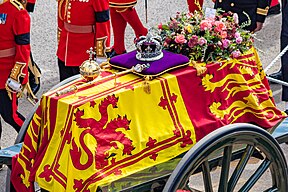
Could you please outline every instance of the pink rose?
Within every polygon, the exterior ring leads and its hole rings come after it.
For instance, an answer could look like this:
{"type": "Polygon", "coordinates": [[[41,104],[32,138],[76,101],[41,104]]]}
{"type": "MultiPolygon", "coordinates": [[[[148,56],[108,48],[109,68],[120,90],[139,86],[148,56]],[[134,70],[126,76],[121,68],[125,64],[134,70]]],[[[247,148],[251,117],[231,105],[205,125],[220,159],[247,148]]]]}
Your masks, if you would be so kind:
{"type": "Polygon", "coordinates": [[[194,35],[192,35],[192,36],[188,43],[188,46],[191,48],[198,44],[198,36],[194,35]]]}
{"type": "Polygon", "coordinates": [[[175,39],[175,42],[179,44],[183,44],[187,42],[187,40],[186,40],[184,35],[182,34],[178,35],[177,35],[175,39]]]}
{"type": "Polygon", "coordinates": [[[238,58],[241,54],[242,53],[238,50],[236,50],[232,52],[232,58],[238,58]]]}
{"type": "Polygon", "coordinates": [[[163,28],[162,27],[162,23],[161,23],[157,26],[159,27],[157,28],[162,30],[163,28]]]}
{"type": "Polygon", "coordinates": [[[205,30],[211,30],[212,28],[212,26],[211,21],[207,20],[202,20],[200,24],[200,30],[204,31],[205,30]]]}
{"type": "Polygon", "coordinates": [[[225,30],[226,28],[225,24],[221,21],[215,21],[215,25],[220,28],[220,29],[225,30]]]}
{"type": "Polygon", "coordinates": [[[221,21],[215,21],[215,26],[216,26],[214,30],[217,32],[220,32],[226,30],[226,28],[225,24],[221,21]]]}
{"type": "Polygon", "coordinates": [[[241,36],[239,32],[235,32],[234,37],[237,38],[241,36]]]}
{"type": "Polygon", "coordinates": [[[237,39],[236,37],[236,42],[237,44],[241,44],[243,40],[242,37],[238,37],[237,39]]]}
{"type": "Polygon", "coordinates": [[[201,46],[204,46],[202,45],[207,44],[207,40],[203,37],[202,37],[198,40],[198,44],[201,46]]]}
{"type": "Polygon", "coordinates": [[[229,47],[230,43],[231,42],[227,39],[223,39],[222,42],[223,48],[225,48],[225,49],[229,47]]]}
{"type": "Polygon", "coordinates": [[[220,34],[221,38],[224,39],[227,37],[227,32],[225,31],[221,31],[220,34]]]}

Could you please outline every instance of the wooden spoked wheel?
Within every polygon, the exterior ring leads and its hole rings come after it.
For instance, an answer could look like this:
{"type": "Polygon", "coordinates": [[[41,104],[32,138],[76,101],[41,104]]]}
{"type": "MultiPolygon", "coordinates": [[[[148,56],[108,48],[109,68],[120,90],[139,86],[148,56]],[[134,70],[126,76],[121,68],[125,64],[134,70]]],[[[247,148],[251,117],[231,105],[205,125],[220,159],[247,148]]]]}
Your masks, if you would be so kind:
{"type": "Polygon", "coordinates": [[[287,184],[287,166],[285,158],[277,141],[265,130],[253,125],[241,123],[242,124],[234,124],[222,127],[211,133],[199,141],[189,150],[181,160],[169,178],[163,191],[167,192],[205,191],[209,192],[216,191],[224,192],[241,191],[277,191],[284,192],[288,191],[287,184]]]}

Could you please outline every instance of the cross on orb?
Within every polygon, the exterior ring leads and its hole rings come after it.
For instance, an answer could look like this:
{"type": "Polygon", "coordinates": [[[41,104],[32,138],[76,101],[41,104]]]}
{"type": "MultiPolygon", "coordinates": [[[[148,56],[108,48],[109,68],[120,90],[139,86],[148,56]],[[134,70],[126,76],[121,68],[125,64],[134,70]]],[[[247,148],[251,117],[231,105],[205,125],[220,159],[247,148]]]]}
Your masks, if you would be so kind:
{"type": "Polygon", "coordinates": [[[89,54],[89,60],[91,61],[93,57],[93,55],[96,55],[96,52],[94,52],[92,46],[90,49],[85,52],[89,54]]]}

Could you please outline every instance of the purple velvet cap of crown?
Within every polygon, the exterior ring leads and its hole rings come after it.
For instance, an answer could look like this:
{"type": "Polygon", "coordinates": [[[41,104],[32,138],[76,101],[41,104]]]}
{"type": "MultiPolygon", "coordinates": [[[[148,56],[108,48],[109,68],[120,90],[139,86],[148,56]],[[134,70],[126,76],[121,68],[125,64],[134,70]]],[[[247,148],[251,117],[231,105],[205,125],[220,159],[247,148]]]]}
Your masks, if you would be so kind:
{"type": "Polygon", "coordinates": [[[169,70],[186,65],[188,65],[189,60],[186,56],[179,54],[174,53],[164,50],[163,51],[164,56],[160,59],[159,60],[150,62],[140,61],[136,59],[136,55],[137,51],[136,50],[131,52],[113,57],[110,60],[110,64],[115,67],[117,68],[130,69],[137,64],[141,64],[148,63],[150,64],[150,67],[142,71],[141,74],[146,75],[158,75],[169,70]]]}

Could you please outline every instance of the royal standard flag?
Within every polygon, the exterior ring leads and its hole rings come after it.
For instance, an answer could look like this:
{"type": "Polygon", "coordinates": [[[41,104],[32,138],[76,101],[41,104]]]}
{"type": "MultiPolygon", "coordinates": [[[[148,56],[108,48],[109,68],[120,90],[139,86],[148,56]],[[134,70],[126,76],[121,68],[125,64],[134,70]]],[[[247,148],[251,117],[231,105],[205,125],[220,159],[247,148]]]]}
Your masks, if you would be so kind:
{"type": "Polygon", "coordinates": [[[209,64],[203,73],[197,73],[193,65],[167,73],[148,82],[133,74],[123,74],[114,79],[114,70],[102,73],[104,80],[58,97],[55,92],[71,86],[78,86],[84,83],[83,79],[76,80],[58,89],[44,94],[40,104],[28,128],[22,149],[18,157],[14,159],[12,175],[12,181],[16,189],[20,191],[28,191],[34,188],[32,184],[35,180],[40,187],[49,191],[77,191],[92,192],[96,191],[97,187],[167,161],[189,150],[196,142],[215,129],[227,124],[243,122],[256,124],[264,128],[270,128],[277,124],[286,115],[275,107],[270,89],[257,54],[253,48],[239,58],[209,64]],[[145,91],[148,85],[150,92],[145,91]],[[107,78],[110,74],[112,78],[107,78]]]}

